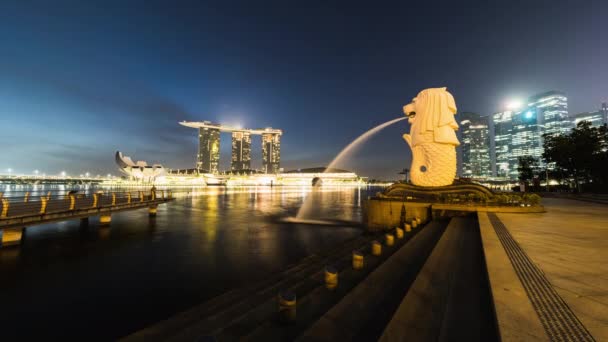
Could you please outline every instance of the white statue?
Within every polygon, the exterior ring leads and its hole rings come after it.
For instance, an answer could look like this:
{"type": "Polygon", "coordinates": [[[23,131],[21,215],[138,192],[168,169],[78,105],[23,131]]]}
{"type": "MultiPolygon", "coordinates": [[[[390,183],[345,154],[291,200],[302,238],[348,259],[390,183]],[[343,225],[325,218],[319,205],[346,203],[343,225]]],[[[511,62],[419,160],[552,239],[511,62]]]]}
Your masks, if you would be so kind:
{"type": "Polygon", "coordinates": [[[409,117],[408,121],[411,125],[410,134],[404,134],[403,137],[412,150],[413,159],[410,170],[411,181],[414,185],[423,186],[442,186],[451,185],[456,175],[456,154],[455,147],[460,144],[454,131],[458,129],[458,125],[454,118],[457,110],[453,96],[444,88],[431,88],[422,90],[412,102],[404,107],[404,114],[409,117]]]}

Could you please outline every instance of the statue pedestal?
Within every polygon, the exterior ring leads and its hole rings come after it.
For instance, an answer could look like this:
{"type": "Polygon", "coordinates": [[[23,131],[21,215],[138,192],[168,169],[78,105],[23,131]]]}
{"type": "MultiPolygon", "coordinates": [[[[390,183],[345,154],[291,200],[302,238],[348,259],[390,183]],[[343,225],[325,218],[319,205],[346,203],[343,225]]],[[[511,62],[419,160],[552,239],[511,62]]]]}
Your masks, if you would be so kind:
{"type": "Polygon", "coordinates": [[[381,231],[398,227],[403,228],[405,223],[419,218],[423,222],[431,221],[431,203],[409,202],[405,202],[401,200],[382,198],[371,198],[366,203],[364,220],[369,231],[381,231]]]}

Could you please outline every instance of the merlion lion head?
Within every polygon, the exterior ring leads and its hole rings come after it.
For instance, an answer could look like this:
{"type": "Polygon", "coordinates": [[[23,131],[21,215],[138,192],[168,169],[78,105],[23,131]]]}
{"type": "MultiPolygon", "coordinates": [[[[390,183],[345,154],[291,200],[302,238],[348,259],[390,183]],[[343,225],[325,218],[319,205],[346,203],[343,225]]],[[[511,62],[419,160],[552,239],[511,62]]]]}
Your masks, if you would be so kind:
{"type": "Polygon", "coordinates": [[[456,152],[455,147],[459,145],[455,132],[459,128],[454,117],[457,109],[453,96],[444,88],[428,88],[419,93],[410,104],[404,106],[404,112],[408,118],[411,125],[409,134],[404,134],[403,137],[412,150],[412,163],[410,169],[411,182],[418,186],[446,186],[452,184],[456,173],[456,152]]]}
{"type": "Polygon", "coordinates": [[[448,92],[445,86],[440,88],[430,88],[420,91],[410,104],[405,105],[403,109],[405,114],[409,119],[409,123],[412,124],[411,131],[412,139],[415,140],[422,135],[433,134],[433,141],[441,143],[447,143],[455,145],[459,145],[454,132],[458,127],[454,117],[457,111],[454,97],[448,92]]]}

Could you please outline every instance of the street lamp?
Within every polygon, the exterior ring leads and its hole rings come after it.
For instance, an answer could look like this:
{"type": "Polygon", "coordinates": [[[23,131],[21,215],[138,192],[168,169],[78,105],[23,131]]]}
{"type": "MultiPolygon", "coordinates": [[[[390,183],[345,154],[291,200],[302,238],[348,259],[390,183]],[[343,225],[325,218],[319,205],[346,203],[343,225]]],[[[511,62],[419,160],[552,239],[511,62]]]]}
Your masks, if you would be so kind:
{"type": "Polygon", "coordinates": [[[86,172],[85,175],[87,178],[91,175],[90,174],[89,172],[86,172]]]}

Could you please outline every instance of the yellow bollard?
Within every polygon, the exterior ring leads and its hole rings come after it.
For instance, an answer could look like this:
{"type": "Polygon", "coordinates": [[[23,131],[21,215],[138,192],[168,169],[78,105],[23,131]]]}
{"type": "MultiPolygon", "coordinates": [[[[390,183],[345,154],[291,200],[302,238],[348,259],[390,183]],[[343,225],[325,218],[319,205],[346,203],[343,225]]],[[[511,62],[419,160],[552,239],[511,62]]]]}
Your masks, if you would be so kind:
{"type": "Polygon", "coordinates": [[[278,298],[278,308],[280,320],[284,322],[293,322],[296,318],[296,307],[297,301],[295,293],[288,291],[284,291],[279,293],[278,298]]]}
{"type": "Polygon", "coordinates": [[[156,199],[156,192],[155,190],[151,190],[150,194],[150,198],[152,201],[156,199]]]}
{"type": "Polygon", "coordinates": [[[30,192],[26,192],[24,198],[24,203],[28,203],[29,202],[30,192]]]}
{"type": "Polygon", "coordinates": [[[391,234],[385,234],[385,241],[387,246],[393,246],[394,244],[394,236],[391,234]]]}
{"type": "Polygon", "coordinates": [[[47,194],[46,199],[49,200],[50,200],[51,196],[51,191],[48,191],[47,194]]]}
{"type": "Polygon", "coordinates": [[[102,225],[109,225],[111,222],[111,215],[109,214],[105,215],[101,215],[99,221],[101,226],[102,225]]]}
{"type": "Polygon", "coordinates": [[[149,207],[149,216],[156,216],[157,212],[157,206],[155,205],[149,207]]]}
{"type": "Polygon", "coordinates": [[[111,195],[112,196],[112,200],[111,205],[114,206],[116,205],[116,195],[113,191],[111,195]]]}
{"type": "Polygon", "coordinates": [[[406,223],[405,226],[405,231],[407,232],[411,232],[411,225],[406,223]]]}
{"type": "Polygon", "coordinates": [[[46,212],[47,205],[48,203],[48,199],[45,197],[41,197],[41,205],[40,214],[45,214],[46,212]]]}
{"type": "Polygon", "coordinates": [[[403,229],[399,228],[396,228],[395,230],[395,234],[397,239],[402,239],[404,237],[404,233],[403,229]]]}
{"type": "Polygon", "coordinates": [[[417,228],[418,225],[416,220],[412,220],[411,224],[412,228],[417,228]]]}
{"type": "Polygon", "coordinates": [[[382,247],[381,243],[377,241],[373,241],[371,247],[372,245],[372,255],[376,256],[380,256],[382,252],[382,247]]]}
{"type": "Polygon", "coordinates": [[[70,203],[69,210],[75,210],[75,201],[76,199],[74,195],[69,195],[70,203]]]}
{"type": "Polygon", "coordinates": [[[338,272],[336,268],[332,266],[327,266],[325,269],[325,285],[327,289],[332,290],[336,288],[338,284],[338,272]]]}
{"type": "Polygon", "coordinates": [[[2,198],[2,211],[0,215],[0,217],[5,218],[7,217],[9,208],[9,203],[8,199],[4,198],[2,198]]]}
{"type": "Polygon", "coordinates": [[[93,196],[93,201],[92,208],[96,208],[98,207],[99,199],[99,194],[95,193],[93,196]]]}
{"type": "Polygon", "coordinates": [[[130,204],[132,199],[132,197],[131,193],[127,193],[127,203],[130,204]]]}
{"type": "Polygon", "coordinates": [[[419,225],[423,222],[422,221],[420,217],[416,217],[417,225],[419,225]]]}
{"type": "Polygon", "coordinates": [[[362,269],[364,266],[364,254],[358,251],[354,251],[352,254],[352,265],[353,269],[362,269]]]}

